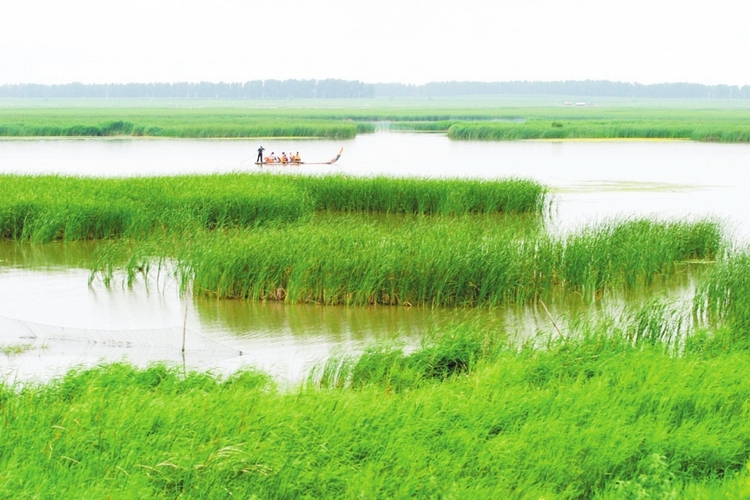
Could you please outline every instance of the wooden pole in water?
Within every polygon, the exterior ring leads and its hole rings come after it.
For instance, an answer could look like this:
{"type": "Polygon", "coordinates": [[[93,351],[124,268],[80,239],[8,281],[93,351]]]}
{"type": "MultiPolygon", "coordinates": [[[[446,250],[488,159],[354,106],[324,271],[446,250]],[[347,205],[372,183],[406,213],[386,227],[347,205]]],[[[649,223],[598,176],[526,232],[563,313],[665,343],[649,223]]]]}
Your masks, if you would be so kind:
{"type": "Polygon", "coordinates": [[[182,347],[181,351],[183,355],[183,359],[184,357],[185,350],[186,344],[186,328],[188,312],[188,307],[189,303],[188,302],[189,295],[186,291],[185,303],[185,307],[183,327],[182,343],[182,347]]]}
{"type": "Polygon", "coordinates": [[[540,299],[540,303],[541,303],[547,315],[558,334],[562,339],[564,342],[568,342],[567,341],[566,337],[562,334],[560,330],[556,324],[547,307],[543,300],[540,299]]]}

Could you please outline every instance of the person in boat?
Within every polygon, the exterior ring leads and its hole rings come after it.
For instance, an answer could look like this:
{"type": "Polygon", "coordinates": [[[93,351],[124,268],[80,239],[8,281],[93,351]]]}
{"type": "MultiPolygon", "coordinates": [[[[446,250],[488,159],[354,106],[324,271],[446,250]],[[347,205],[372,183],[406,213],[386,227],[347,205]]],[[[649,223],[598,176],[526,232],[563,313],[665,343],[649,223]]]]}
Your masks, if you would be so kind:
{"type": "Polygon", "coordinates": [[[288,158],[285,152],[282,152],[281,157],[281,163],[286,164],[289,162],[288,158]]]}
{"type": "Polygon", "coordinates": [[[296,163],[301,163],[301,158],[299,152],[296,152],[292,159],[293,162],[296,163]]]}
{"type": "Polygon", "coordinates": [[[258,149],[257,151],[258,153],[256,161],[256,163],[262,163],[263,161],[263,155],[264,147],[261,145],[258,149]]]}
{"type": "Polygon", "coordinates": [[[269,157],[269,163],[274,163],[278,160],[277,159],[274,152],[273,151],[269,157]]]}

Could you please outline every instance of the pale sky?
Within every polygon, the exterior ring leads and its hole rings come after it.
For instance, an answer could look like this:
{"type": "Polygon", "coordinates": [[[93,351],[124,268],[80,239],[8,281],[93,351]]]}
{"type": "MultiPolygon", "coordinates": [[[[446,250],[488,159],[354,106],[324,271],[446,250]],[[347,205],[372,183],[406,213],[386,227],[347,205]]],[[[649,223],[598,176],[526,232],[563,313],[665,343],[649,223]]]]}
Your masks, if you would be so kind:
{"type": "Polygon", "coordinates": [[[646,83],[675,82],[750,85],[750,1],[626,0],[197,0],[0,0],[0,83],[98,83],[207,81],[243,82],[248,80],[337,78],[367,82],[398,82],[419,84],[431,81],[585,80],[598,79],[646,83]]]}

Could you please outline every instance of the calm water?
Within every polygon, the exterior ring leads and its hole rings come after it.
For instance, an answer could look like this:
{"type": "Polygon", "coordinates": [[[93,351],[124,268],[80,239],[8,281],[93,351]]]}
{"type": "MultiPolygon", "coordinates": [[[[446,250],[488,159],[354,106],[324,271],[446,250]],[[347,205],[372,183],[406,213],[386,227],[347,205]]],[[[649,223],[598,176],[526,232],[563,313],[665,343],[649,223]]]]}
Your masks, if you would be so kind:
{"type": "MultiPolygon", "coordinates": [[[[335,166],[267,167],[263,168],[284,173],[344,173],[348,175],[378,175],[491,178],[513,176],[531,178],[555,188],[553,223],[564,229],[615,215],[712,216],[724,220],[732,234],[744,242],[750,238],[750,145],[634,141],[504,142],[453,142],[444,136],[402,133],[376,133],[348,141],[232,140],[0,140],[0,172],[69,174],[91,176],[162,175],[260,170],[253,163],[257,146],[262,143],[268,152],[300,151],[306,161],[330,160],[343,145],[345,153],[335,166]]],[[[284,380],[299,380],[311,365],[337,352],[357,352],[377,339],[397,339],[409,345],[434,325],[452,321],[463,312],[397,308],[347,308],[248,303],[241,301],[182,300],[173,281],[165,278],[109,290],[96,281],[89,285],[88,267],[93,247],[87,244],[34,247],[2,243],[0,247],[0,347],[26,345],[27,352],[0,356],[0,371],[8,380],[48,379],[74,366],[126,359],[141,366],[158,359],[223,372],[249,365],[257,366],[284,380]],[[180,354],[184,330],[186,355],[180,354]]],[[[492,312],[510,323],[519,321],[518,312],[492,312]]]]}

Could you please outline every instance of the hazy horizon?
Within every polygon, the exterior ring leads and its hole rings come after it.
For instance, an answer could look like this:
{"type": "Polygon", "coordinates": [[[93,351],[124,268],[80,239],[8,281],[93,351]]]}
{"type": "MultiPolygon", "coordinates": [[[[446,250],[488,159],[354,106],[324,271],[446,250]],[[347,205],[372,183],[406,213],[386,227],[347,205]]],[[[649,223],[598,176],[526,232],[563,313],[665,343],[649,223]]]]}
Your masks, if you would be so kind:
{"type": "Polygon", "coordinates": [[[417,85],[430,82],[473,81],[477,82],[603,80],[644,84],[688,82],[709,85],[750,85],[750,66],[741,63],[750,44],[750,32],[745,26],[750,4],[718,0],[711,4],[673,0],[608,3],[592,0],[530,0],[525,2],[465,0],[458,5],[448,0],[428,0],[364,2],[283,0],[134,0],[53,2],[49,0],[31,0],[5,5],[0,32],[0,84],[124,83],[137,82],[243,82],[257,80],[315,80],[336,79],[374,83],[400,83],[417,85]]]}

